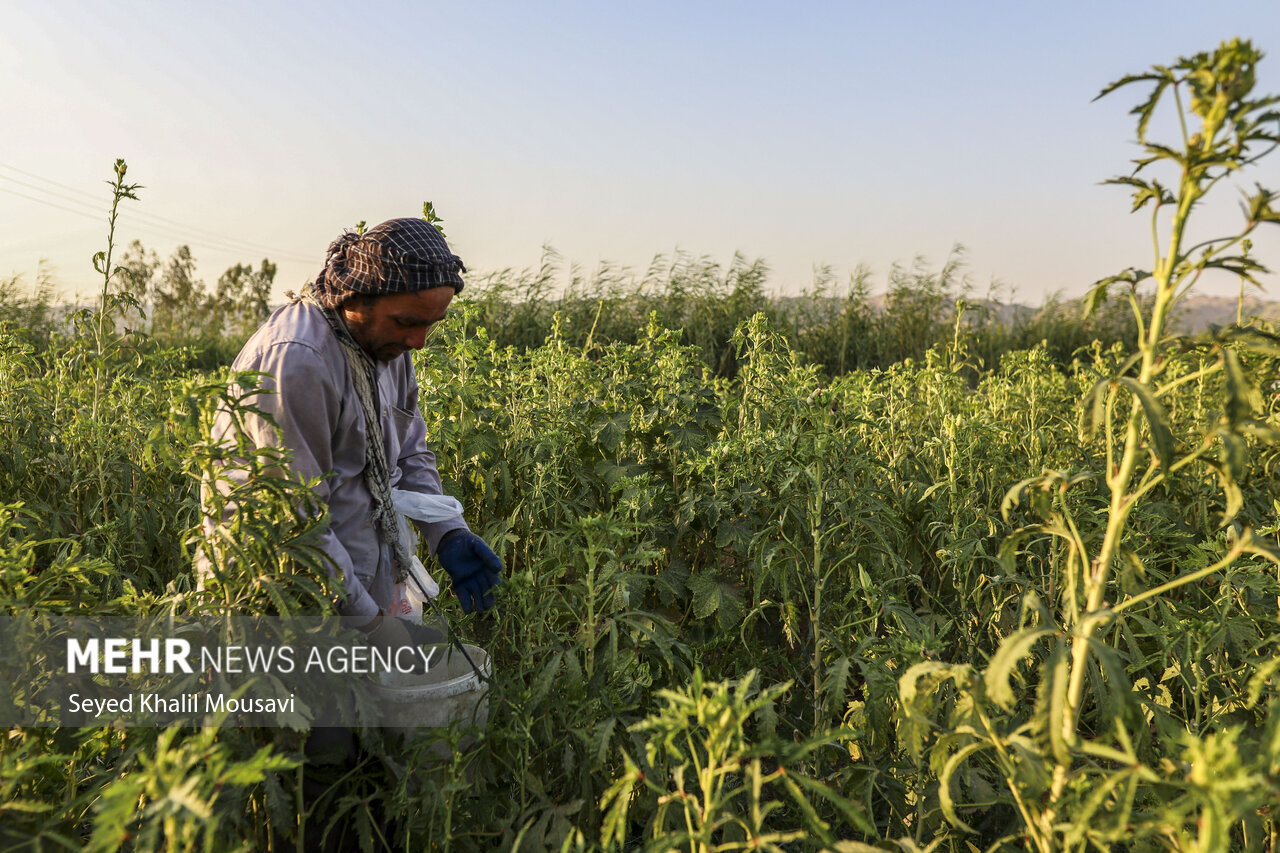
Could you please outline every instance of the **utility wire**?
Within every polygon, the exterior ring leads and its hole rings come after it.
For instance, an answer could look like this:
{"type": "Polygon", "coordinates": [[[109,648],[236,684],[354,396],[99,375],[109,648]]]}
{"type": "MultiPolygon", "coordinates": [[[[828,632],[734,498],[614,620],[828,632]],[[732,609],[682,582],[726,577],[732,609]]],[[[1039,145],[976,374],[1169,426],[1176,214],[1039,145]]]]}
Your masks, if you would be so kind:
{"type": "Polygon", "coordinates": [[[25,199],[72,213],[99,220],[102,218],[102,215],[94,214],[84,210],[71,208],[43,199],[27,195],[4,187],[0,187],[0,192],[4,192],[25,199]]]}
{"type": "MultiPolygon", "coordinates": [[[[62,199],[75,204],[86,205],[90,202],[72,195],[55,192],[39,185],[23,181],[4,175],[0,175],[0,179],[38,192],[44,193],[52,197],[62,199]]],[[[96,204],[106,200],[95,196],[91,201],[96,204]]],[[[106,205],[101,208],[103,214],[108,213],[106,205]]],[[[90,195],[85,192],[78,195],[90,195]]]]}
{"type": "MultiPolygon", "coordinates": [[[[190,242],[207,249],[234,254],[257,254],[259,250],[251,250],[239,245],[223,244],[219,241],[203,238],[189,240],[166,229],[144,222],[130,222],[127,216],[122,216],[121,226],[128,226],[144,232],[183,242],[190,242]]],[[[95,212],[70,207],[1,186],[0,191],[28,200],[68,212],[77,214],[101,222],[107,215],[106,211],[95,212]]],[[[310,262],[297,256],[289,256],[284,259],[304,263],[310,262]]]]}
{"type": "MultiPolygon", "coordinates": [[[[195,242],[213,250],[243,254],[263,253],[274,258],[301,263],[315,263],[317,258],[279,250],[275,248],[221,235],[215,232],[157,215],[130,209],[122,212],[123,218],[122,224],[136,227],[154,234],[184,242],[195,242]]],[[[0,179],[75,204],[89,206],[94,203],[92,209],[101,211],[96,213],[72,209],[41,198],[37,198],[2,187],[0,189],[13,195],[63,210],[99,219],[106,215],[105,200],[84,190],[54,181],[1,162],[0,167],[73,193],[81,198],[71,196],[0,173],[0,179]],[[102,203],[104,207],[98,208],[95,203],[102,203]]]]}
{"type": "MultiPolygon", "coordinates": [[[[299,257],[296,253],[287,252],[236,238],[230,238],[199,226],[195,226],[145,211],[132,209],[127,213],[130,219],[149,220],[156,226],[175,226],[181,229],[184,234],[203,234],[206,239],[215,240],[225,245],[241,246],[304,262],[315,259],[299,257]]],[[[101,197],[82,189],[58,182],[1,162],[0,167],[78,195],[97,203],[103,201],[101,197]]],[[[0,175],[0,180],[7,180],[72,201],[80,201],[53,192],[45,188],[25,183],[11,177],[0,175]]]]}

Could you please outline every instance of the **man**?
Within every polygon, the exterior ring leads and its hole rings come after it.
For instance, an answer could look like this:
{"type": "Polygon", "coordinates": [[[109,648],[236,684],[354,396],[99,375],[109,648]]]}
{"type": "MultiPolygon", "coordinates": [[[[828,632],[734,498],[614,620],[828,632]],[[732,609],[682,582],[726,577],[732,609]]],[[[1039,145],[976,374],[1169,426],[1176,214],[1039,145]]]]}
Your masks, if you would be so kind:
{"type": "MultiPolygon", "coordinates": [[[[464,266],[435,227],[425,220],[406,218],[387,221],[362,234],[345,233],[330,245],[323,271],[301,297],[277,310],[244,346],[232,369],[268,373],[263,387],[276,392],[258,396],[257,406],[274,417],[277,427],[255,418],[246,425],[250,438],[260,446],[281,445],[291,451],[293,471],[307,478],[324,477],[316,491],[328,507],[331,525],[320,544],[344,579],[348,597],[338,606],[345,624],[366,632],[372,644],[396,650],[425,637],[389,611],[396,586],[413,557],[398,536],[391,489],[434,495],[443,492],[433,453],[427,447],[410,351],[422,348],[431,330],[444,319],[453,296],[462,289],[464,266]]],[[[501,561],[481,538],[471,532],[461,516],[419,526],[429,548],[451,578],[464,610],[485,610],[493,604],[492,590],[500,581],[501,561]]]]}

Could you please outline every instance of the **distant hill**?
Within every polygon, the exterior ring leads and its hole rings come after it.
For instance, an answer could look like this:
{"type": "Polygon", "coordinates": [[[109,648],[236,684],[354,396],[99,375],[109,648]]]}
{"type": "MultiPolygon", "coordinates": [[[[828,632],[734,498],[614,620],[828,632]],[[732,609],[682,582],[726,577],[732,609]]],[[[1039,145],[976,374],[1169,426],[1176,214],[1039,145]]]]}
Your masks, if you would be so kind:
{"type": "MultiPolygon", "coordinates": [[[[1187,298],[1177,309],[1175,323],[1178,331],[1192,334],[1205,331],[1211,327],[1223,327],[1237,322],[1238,298],[1232,297],[1197,295],[1187,298]]],[[[1272,322],[1280,322],[1280,302],[1260,299],[1252,296],[1246,296],[1243,303],[1243,316],[1246,320],[1251,317],[1272,322]]]]}
{"type": "MultiPolygon", "coordinates": [[[[1237,321],[1238,301],[1237,297],[1223,296],[1194,295],[1184,300],[1176,309],[1173,324],[1175,333],[1197,334],[1214,327],[1224,327],[1237,321]]],[[[984,311],[993,319],[1008,325],[1034,317],[1044,307],[1015,303],[1006,303],[981,298],[968,300],[972,310],[984,311]]],[[[1280,324],[1280,301],[1263,299],[1253,296],[1245,296],[1242,313],[1245,321],[1252,317],[1280,324]]],[[[876,312],[884,310],[887,298],[882,293],[871,295],[866,302],[876,312]]],[[[1058,310],[1076,311],[1083,300],[1073,299],[1060,302],[1058,310]]],[[[950,309],[954,303],[948,300],[946,307],[950,309]]],[[[833,307],[838,307],[838,301],[833,299],[833,307]]]]}

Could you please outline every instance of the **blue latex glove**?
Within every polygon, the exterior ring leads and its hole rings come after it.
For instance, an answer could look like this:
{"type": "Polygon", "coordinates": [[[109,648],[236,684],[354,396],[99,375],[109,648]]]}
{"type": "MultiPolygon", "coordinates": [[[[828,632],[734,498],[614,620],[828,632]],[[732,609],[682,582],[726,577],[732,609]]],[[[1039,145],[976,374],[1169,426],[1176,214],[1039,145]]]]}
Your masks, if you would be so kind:
{"type": "Polygon", "coordinates": [[[481,538],[468,530],[456,529],[445,534],[438,546],[436,555],[439,562],[451,578],[464,612],[483,611],[491,607],[494,602],[491,590],[501,582],[502,561],[481,538]]]}

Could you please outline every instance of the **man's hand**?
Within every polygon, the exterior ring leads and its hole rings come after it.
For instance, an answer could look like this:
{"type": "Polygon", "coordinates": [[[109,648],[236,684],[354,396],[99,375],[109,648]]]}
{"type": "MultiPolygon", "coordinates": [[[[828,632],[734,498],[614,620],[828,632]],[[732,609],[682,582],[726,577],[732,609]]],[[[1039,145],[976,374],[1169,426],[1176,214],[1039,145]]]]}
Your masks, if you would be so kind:
{"type": "Polygon", "coordinates": [[[480,537],[464,529],[456,529],[445,534],[438,546],[436,556],[441,565],[450,576],[464,612],[483,611],[493,606],[492,588],[501,582],[502,563],[498,557],[480,537]]]}

